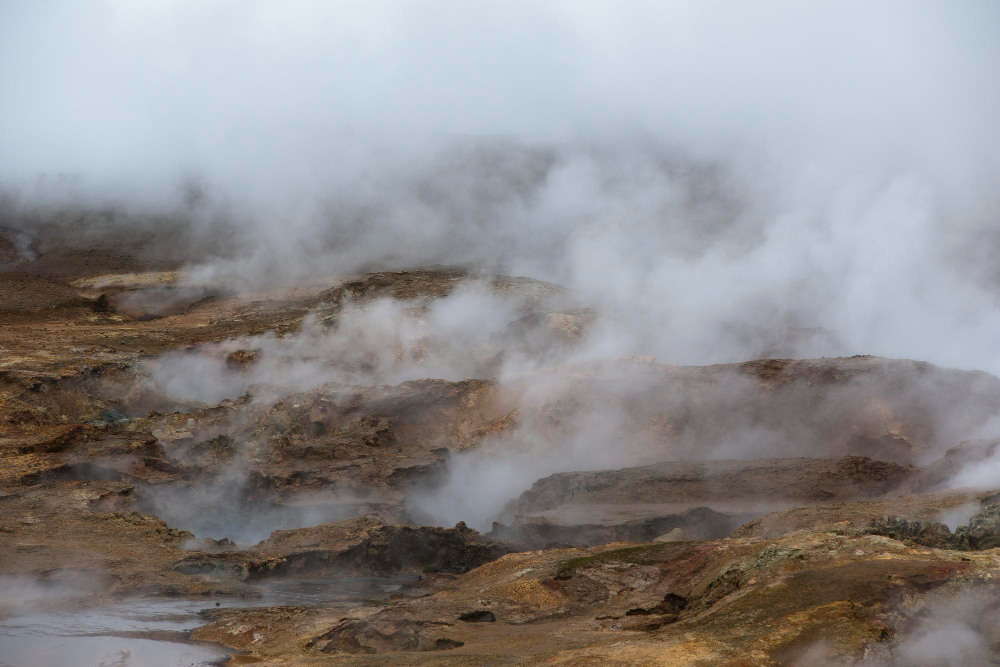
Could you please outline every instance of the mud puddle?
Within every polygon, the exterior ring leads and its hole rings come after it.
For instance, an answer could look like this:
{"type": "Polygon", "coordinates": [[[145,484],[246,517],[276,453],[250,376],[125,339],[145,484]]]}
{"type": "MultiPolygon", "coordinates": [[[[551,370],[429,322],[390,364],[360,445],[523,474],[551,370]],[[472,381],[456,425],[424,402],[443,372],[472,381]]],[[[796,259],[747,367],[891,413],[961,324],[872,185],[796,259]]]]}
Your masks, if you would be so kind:
{"type": "Polygon", "coordinates": [[[417,577],[391,577],[387,578],[343,578],[335,580],[302,580],[274,583],[261,588],[260,596],[247,598],[230,596],[187,598],[155,598],[131,600],[96,608],[41,612],[16,616],[0,621],[0,667],[180,667],[213,665],[225,661],[231,653],[217,646],[189,641],[188,634],[205,621],[198,614],[203,609],[220,607],[239,608],[284,605],[307,606],[333,602],[344,604],[386,597],[417,577]]]}

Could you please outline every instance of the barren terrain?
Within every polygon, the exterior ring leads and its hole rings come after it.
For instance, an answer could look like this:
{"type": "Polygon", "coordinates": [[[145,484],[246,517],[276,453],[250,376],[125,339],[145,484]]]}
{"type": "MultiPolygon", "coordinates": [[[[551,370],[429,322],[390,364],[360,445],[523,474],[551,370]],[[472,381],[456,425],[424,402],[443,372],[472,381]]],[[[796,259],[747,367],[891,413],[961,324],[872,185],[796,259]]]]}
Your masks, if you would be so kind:
{"type": "Polygon", "coordinates": [[[313,278],[307,283],[257,288],[192,282],[182,267],[106,252],[24,253],[7,230],[0,252],[0,574],[8,592],[0,594],[1,646],[40,663],[19,643],[17,619],[192,598],[204,608],[192,632],[145,629],[99,631],[111,640],[222,647],[233,664],[532,664],[713,665],[912,664],[909,644],[960,605],[981,646],[997,647],[996,586],[1000,571],[1000,499],[988,485],[965,489],[954,481],[992,458],[997,442],[974,439],[1000,410],[1000,380],[985,373],[869,356],[802,360],[766,359],[703,367],[666,366],[648,358],[604,359],[576,353],[602,314],[557,285],[460,266],[313,278]],[[446,306],[461,311],[466,293],[489,300],[498,315],[479,332],[447,327],[446,306]],[[335,583],[389,582],[327,596],[314,594],[335,583]],[[314,592],[268,604],[275,585],[314,592]]]}

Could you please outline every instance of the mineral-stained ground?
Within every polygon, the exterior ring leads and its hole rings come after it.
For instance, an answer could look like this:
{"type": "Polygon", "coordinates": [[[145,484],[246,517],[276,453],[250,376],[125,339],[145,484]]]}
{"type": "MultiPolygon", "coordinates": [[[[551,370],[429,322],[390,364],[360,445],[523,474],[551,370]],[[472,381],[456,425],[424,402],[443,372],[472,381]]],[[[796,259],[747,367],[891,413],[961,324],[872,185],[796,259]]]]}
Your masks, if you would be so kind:
{"type": "Polygon", "coordinates": [[[142,261],[114,249],[44,248],[25,253],[0,238],[0,620],[0,665],[17,619],[40,613],[75,613],[154,600],[194,599],[204,610],[190,633],[132,629],[118,637],[224,647],[232,664],[279,665],[359,664],[884,665],[990,664],[1000,646],[1000,497],[978,473],[994,464],[998,442],[978,438],[1000,410],[1000,380],[984,373],[868,356],[798,360],[769,358],[707,367],[678,367],[646,358],[609,359],[585,348],[606,315],[558,285],[461,266],[314,277],[301,283],[250,286],[199,279],[176,264],[142,261]],[[304,595],[267,605],[268,589],[361,580],[397,584],[328,597],[304,595]]]}

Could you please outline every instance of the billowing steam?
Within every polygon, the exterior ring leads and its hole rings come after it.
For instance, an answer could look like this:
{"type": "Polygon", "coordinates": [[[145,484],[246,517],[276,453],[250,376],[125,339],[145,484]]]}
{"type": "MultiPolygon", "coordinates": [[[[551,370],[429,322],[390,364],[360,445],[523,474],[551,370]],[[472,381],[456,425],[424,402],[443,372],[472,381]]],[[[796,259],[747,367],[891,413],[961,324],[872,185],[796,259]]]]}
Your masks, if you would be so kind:
{"type": "Polygon", "coordinates": [[[39,229],[63,229],[62,245],[98,239],[197,265],[199,277],[259,283],[388,266],[477,261],[503,265],[509,272],[565,283],[618,314],[606,342],[616,354],[645,354],[683,364],[755,357],[790,330],[821,331],[791,352],[805,356],[863,352],[999,371],[992,334],[998,326],[995,228],[1000,170],[1000,87],[994,74],[1000,45],[990,32],[1000,10],[991,2],[922,3],[888,2],[862,8],[838,3],[629,3],[580,2],[472,4],[458,2],[366,3],[362,8],[323,3],[162,2],[152,11],[109,0],[95,5],[49,2],[5,6],[0,36],[0,179],[5,217],[39,229]]]}

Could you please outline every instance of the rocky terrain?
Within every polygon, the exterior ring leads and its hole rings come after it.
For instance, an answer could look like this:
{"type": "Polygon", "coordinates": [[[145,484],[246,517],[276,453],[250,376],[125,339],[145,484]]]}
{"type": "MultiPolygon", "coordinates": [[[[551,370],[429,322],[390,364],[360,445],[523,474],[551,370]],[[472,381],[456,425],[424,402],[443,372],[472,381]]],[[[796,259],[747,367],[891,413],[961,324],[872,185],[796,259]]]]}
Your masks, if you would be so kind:
{"type": "MultiPolygon", "coordinates": [[[[913,647],[947,623],[961,625],[954,652],[975,665],[997,660],[1000,641],[995,589],[1000,567],[1000,474],[991,477],[997,441],[977,439],[1000,410],[1000,380],[985,373],[875,357],[757,360],[701,367],[668,366],[649,358],[607,359],[587,348],[588,335],[601,327],[602,314],[559,285],[462,266],[417,268],[258,287],[198,280],[178,262],[155,262],[106,250],[52,249],[26,233],[0,229],[0,590],[0,618],[6,623],[40,612],[78,613],[121,602],[195,597],[205,603],[197,628],[168,641],[224,647],[232,665],[405,664],[839,665],[948,664],[913,647]],[[402,582],[388,595],[363,592],[329,599],[250,604],[276,584],[310,586],[357,579],[402,582]]],[[[131,631],[113,637],[164,640],[163,633],[131,631]]]]}

